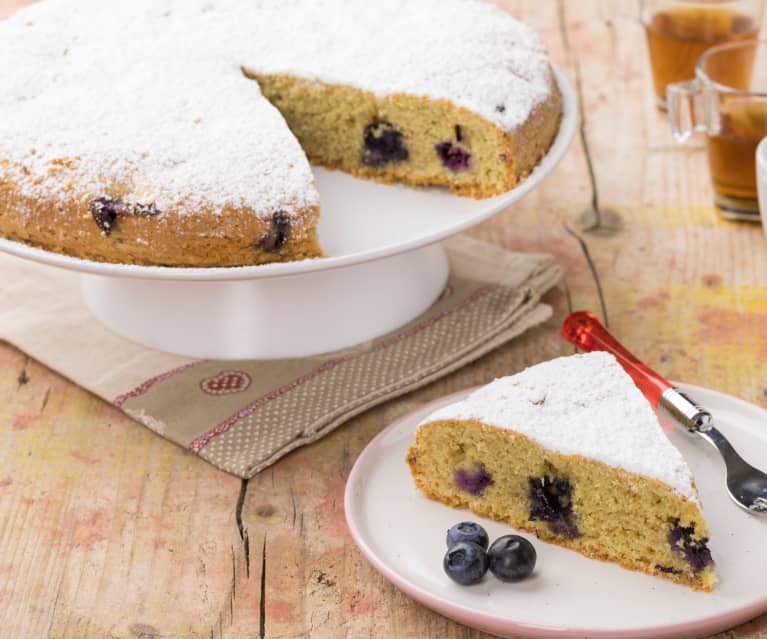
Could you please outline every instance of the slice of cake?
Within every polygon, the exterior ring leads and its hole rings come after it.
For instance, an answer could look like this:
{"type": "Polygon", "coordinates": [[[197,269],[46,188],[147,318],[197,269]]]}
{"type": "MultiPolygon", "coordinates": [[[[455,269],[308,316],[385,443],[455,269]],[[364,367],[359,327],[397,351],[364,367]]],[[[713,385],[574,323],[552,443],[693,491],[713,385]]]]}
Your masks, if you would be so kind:
{"type": "Polygon", "coordinates": [[[709,535],[691,472],[681,454],[667,439],[651,407],[615,359],[607,353],[597,352],[547,361],[515,375],[498,379],[461,401],[436,411],[420,425],[407,459],[417,487],[433,499],[534,532],[539,538],[576,550],[589,557],[616,562],[624,567],[662,576],[695,589],[711,591],[716,581],[713,561],[707,544],[709,535]]]}

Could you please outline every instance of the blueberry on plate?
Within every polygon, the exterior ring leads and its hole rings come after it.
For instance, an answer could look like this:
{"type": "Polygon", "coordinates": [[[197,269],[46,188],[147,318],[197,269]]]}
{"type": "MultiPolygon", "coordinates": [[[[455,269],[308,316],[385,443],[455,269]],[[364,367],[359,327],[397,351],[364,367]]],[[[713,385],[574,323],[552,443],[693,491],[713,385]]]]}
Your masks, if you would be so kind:
{"type": "Polygon", "coordinates": [[[474,522],[461,522],[451,527],[447,532],[446,542],[448,549],[460,542],[474,542],[484,550],[486,550],[489,544],[489,538],[487,533],[483,527],[474,522]]]}
{"type": "Polygon", "coordinates": [[[484,549],[475,543],[471,542],[458,542],[447,550],[443,562],[443,568],[446,574],[455,582],[462,585],[471,585],[479,582],[488,570],[488,556],[484,549]]]}
{"type": "Polygon", "coordinates": [[[528,577],[533,572],[536,562],[537,554],[532,544],[524,538],[516,535],[505,535],[494,541],[487,552],[489,560],[489,570],[500,580],[506,582],[513,582],[520,581],[528,577]]]}

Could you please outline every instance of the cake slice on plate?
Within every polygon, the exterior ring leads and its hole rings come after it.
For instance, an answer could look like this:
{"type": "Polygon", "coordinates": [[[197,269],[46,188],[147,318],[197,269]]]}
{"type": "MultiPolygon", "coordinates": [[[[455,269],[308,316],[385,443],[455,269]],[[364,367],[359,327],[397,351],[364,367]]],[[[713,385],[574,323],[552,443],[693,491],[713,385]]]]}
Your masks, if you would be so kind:
{"type": "Polygon", "coordinates": [[[713,561],[707,544],[709,534],[691,471],[679,451],[667,439],[652,408],[612,355],[597,352],[546,361],[515,375],[498,379],[461,401],[436,411],[420,425],[407,459],[417,487],[429,497],[534,532],[539,538],[576,550],[589,557],[615,562],[631,569],[662,576],[695,589],[711,591],[716,581],[713,561]]]}

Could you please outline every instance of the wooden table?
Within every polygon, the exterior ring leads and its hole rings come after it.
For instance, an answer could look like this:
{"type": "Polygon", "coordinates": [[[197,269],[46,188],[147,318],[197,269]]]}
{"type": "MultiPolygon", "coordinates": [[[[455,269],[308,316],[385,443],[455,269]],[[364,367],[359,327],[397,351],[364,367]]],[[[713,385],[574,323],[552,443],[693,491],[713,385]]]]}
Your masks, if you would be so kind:
{"type": "MultiPolygon", "coordinates": [[[[602,297],[611,328],[628,346],[672,378],[711,387],[767,407],[767,241],[760,227],[721,222],[714,211],[703,145],[674,146],[665,117],[654,109],[642,27],[627,20],[605,21],[598,0],[508,0],[508,6],[542,33],[554,59],[577,85],[584,112],[582,132],[569,155],[544,185],[520,204],[473,231],[475,235],[511,249],[550,252],[567,268],[566,286],[548,297],[556,312],[551,322],[444,380],[364,414],[320,442],[296,452],[248,482],[227,475],[160,438],[7,344],[0,344],[0,637],[36,639],[40,637],[144,639],[338,637],[438,638],[487,637],[426,610],[392,587],[364,560],[349,538],[342,507],[345,479],[359,451],[389,422],[430,400],[573,350],[558,338],[558,326],[569,308],[600,310],[602,297]],[[585,231],[580,216],[596,207],[602,222],[585,231]]],[[[720,637],[751,639],[767,637],[767,615],[720,637]]],[[[0,0],[0,15],[7,14],[24,2],[0,0]]]]}

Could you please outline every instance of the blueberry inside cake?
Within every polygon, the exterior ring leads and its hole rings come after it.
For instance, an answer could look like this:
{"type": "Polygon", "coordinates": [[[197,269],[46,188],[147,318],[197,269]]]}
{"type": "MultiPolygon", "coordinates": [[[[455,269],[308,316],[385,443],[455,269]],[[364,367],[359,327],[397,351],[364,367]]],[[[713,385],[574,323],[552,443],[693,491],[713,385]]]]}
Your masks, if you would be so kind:
{"type": "Polygon", "coordinates": [[[494,5],[478,0],[394,0],[382,3],[352,0],[43,0],[0,22],[0,236],[90,260],[181,266],[235,266],[321,257],[322,253],[317,231],[321,203],[309,162],[384,182],[445,186],[460,195],[485,198],[511,189],[530,172],[551,145],[559,126],[562,100],[543,44],[537,34],[494,5]]]}
{"type": "Polygon", "coordinates": [[[429,497],[534,532],[539,538],[570,548],[592,558],[619,563],[625,567],[663,577],[698,590],[712,591],[716,580],[708,532],[690,468],[663,432],[655,414],[633,382],[611,355],[599,352],[555,359],[532,367],[516,375],[498,379],[460,402],[438,410],[421,424],[407,458],[416,486],[429,497]]]}

